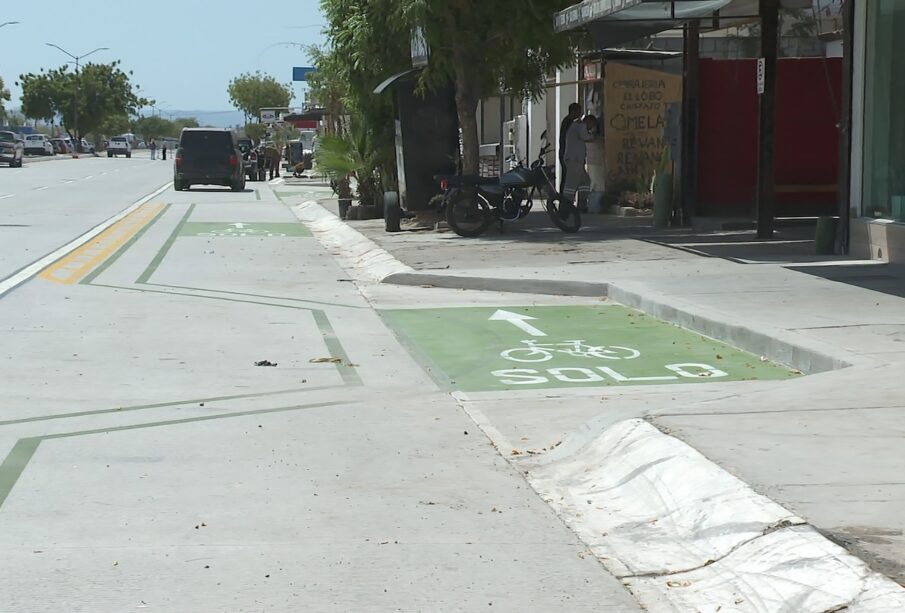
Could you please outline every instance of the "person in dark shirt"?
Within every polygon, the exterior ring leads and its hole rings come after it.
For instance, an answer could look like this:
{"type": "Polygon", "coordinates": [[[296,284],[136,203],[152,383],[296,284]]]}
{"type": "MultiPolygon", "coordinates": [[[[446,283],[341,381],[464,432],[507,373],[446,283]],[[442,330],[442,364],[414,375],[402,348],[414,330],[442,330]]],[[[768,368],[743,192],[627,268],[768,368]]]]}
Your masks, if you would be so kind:
{"type": "Polygon", "coordinates": [[[558,154],[561,169],[560,184],[560,193],[564,190],[566,183],[566,165],[565,160],[566,140],[566,136],[573,122],[580,118],[582,113],[582,108],[580,104],[576,103],[569,104],[568,115],[562,121],[560,130],[558,154]]]}

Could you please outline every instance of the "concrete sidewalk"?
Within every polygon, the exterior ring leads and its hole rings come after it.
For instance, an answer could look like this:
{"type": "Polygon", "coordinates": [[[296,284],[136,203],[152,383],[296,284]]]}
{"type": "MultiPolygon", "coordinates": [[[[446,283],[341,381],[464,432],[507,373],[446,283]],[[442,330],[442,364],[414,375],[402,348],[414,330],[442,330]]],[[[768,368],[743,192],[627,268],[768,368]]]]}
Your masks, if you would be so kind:
{"type": "Polygon", "coordinates": [[[511,410],[512,396],[473,395],[465,400],[478,404],[496,427],[512,440],[538,432],[567,434],[593,419],[605,426],[633,416],[643,417],[686,442],[755,489],[808,521],[829,537],[899,583],[905,583],[905,518],[900,512],[905,493],[905,429],[900,418],[905,402],[898,377],[905,363],[905,270],[881,263],[813,255],[813,228],[780,229],[774,241],[756,241],[752,231],[698,232],[683,229],[653,230],[649,220],[588,215],[582,232],[570,236],[551,228],[543,213],[532,213],[523,224],[507,224],[504,234],[494,229],[479,239],[463,239],[450,232],[422,230],[385,234],[382,221],[353,221],[348,224],[394,256],[400,265],[387,271],[383,283],[562,295],[603,296],[798,369],[811,376],[783,382],[762,382],[709,397],[626,388],[613,393],[604,413],[598,397],[581,403],[591,394],[557,395],[569,398],[568,407],[551,418],[548,400],[523,399],[515,413],[511,410]]]}

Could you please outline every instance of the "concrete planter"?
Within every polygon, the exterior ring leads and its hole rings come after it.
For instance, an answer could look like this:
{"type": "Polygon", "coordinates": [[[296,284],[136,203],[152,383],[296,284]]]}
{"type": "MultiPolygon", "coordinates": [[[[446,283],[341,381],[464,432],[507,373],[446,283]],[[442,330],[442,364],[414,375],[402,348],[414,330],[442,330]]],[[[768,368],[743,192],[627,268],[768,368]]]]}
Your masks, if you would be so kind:
{"type": "Polygon", "coordinates": [[[348,218],[348,213],[352,203],[352,199],[338,199],[339,207],[339,217],[344,220],[348,218]]]}

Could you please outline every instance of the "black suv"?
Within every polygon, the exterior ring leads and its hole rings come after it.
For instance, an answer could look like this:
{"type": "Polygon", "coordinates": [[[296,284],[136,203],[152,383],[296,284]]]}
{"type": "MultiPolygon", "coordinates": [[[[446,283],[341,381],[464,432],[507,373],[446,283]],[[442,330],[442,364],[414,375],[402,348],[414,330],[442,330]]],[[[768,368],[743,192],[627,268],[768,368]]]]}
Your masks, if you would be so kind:
{"type": "Polygon", "coordinates": [[[174,161],[174,187],[176,191],[185,190],[196,184],[222,185],[229,187],[234,191],[241,191],[245,189],[245,174],[242,154],[238,147],[236,136],[233,132],[227,129],[193,128],[184,128],[181,134],[179,144],[174,161]]]}

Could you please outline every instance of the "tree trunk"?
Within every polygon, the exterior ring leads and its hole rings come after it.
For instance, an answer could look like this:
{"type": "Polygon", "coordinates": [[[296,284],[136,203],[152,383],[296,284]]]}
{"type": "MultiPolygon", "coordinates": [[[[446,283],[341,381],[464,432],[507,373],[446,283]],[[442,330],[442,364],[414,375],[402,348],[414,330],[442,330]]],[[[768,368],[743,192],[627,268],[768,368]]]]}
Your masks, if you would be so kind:
{"type": "Polygon", "coordinates": [[[480,147],[476,114],[479,101],[478,88],[469,73],[469,67],[460,62],[456,70],[457,77],[455,86],[456,92],[455,96],[460,129],[462,134],[462,173],[468,175],[478,175],[480,166],[479,151],[480,147]]]}

